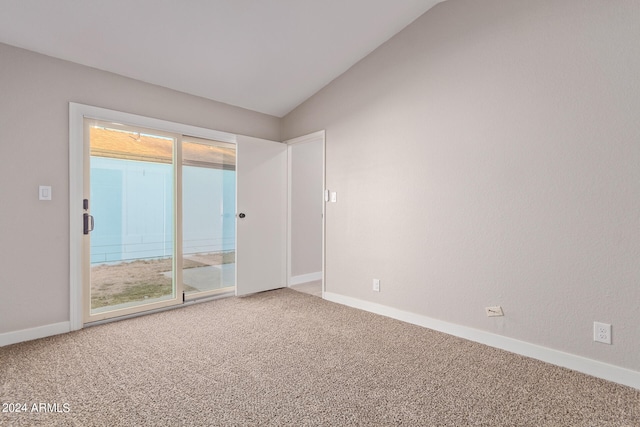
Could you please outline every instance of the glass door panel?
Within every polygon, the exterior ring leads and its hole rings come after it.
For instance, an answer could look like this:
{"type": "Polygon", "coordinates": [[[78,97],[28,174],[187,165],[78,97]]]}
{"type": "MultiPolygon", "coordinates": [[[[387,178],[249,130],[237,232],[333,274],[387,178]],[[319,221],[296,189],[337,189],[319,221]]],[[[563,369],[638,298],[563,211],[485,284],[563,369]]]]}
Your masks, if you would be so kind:
{"type": "Polygon", "coordinates": [[[186,299],[233,291],[235,284],[235,238],[236,152],[234,144],[215,141],[183,137],[182,142],[182,281],[186,299]]]}
{"type": "Polygon", "coordinates": [[[90,212],[94,219],[94,228],[90,234],[90,256],[89,321],[128,314],[178,302],[176,284],[174,278],[173,240],[174,232],[174,147],[177,142],[176,138],[115,124],[94,121],[88,126],[90,149],[90,212]]]}

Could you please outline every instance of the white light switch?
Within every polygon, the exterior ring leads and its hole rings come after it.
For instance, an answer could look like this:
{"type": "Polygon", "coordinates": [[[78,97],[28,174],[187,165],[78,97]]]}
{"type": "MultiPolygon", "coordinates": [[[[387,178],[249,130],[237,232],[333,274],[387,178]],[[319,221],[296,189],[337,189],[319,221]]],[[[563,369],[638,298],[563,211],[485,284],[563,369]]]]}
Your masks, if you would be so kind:
{"type": "Polygon", "coordinates": [[[52,195],[51,186],[39,186],[39,200],[52,200],[52,195]]]}
{"type": "Polygon", "coordinates": [[[337,201],[337,193],[333,191],[331,192],[330,193],[330,200],[332,203],[336,203],[337,201]]]}

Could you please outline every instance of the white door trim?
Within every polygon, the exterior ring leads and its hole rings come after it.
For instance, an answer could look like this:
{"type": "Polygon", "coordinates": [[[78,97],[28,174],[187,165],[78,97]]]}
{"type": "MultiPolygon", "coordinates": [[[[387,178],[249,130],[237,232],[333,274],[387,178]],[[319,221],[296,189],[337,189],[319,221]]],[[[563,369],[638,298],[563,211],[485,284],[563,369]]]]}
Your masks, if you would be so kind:
{"type": "MultiPolygon", "coordinates": [[[[287,240],[287,286],[289,287],[302,282],[300,282],[292,276],[291,264],[292,230],[291,212],[292,208],[292,157],[291,153],[292,145],[305,143],[322,141],[322,182],[323,194],[325,189],[326,161],[325,138],[325,130],[321,130],[316,132],[291,139],[283,142],[289,146],[287,152],[287,181],[287,240]]],[[[321,268],[322,294],[324,297],[325,287],[325,242],[326,204],[323,198],[322,209],[322,255],[321,268]]]]}
{"type": "Polygon", "coordinates": [[[83,137],[84,118],[89,118],[129,125],[137,126],[186,135],[232,143],[236,143],[236,135],[229,133],[142,116],[108,109],[70,102],[69,107],[69,181],[70,261],[70,330],[77,330],[83,328],[82,267],[82,208],[84,169],[83,160],[84,156],[83,137]]]}

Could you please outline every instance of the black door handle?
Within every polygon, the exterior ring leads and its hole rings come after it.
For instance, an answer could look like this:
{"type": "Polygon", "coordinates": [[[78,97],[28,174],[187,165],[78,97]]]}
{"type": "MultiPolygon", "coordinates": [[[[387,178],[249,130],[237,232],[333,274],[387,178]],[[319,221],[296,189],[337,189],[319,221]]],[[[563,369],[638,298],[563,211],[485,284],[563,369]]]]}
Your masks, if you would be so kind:
{"type": "Polygon", "coordinates": [[[88,213],[84,213],[83,216],[83,233],[86,235],[90,233],[90,232],[94,230],[94,217],[88,213]]]}
{"type": "Polygon", "coordinates": [[[243,213],[239,213],[239,218],[245,218],[246,215],[243,213]]]}

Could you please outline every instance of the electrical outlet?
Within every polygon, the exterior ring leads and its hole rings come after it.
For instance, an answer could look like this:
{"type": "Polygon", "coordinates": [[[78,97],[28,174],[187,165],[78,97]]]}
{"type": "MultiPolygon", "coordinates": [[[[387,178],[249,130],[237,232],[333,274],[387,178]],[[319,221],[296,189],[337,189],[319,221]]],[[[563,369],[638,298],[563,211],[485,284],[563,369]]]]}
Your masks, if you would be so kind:
{"type": "Polygon", "coordinates": [[[485,308],[487,316],[489,317],[493,317],[504,316],[503,310],[502,310],[501,306],[495,306],[491,307],[487,307],[485,308]]]}
{"type": "Polygon", "coordinates": [[[378,279],[373,279],[373,291],[380,292],[380,280],[378,279]]]}
{"type": "Polygon", "coordinates": [[[598,322],[594,322],[594,341],[603,343],[607,344],[611,344],[611,326],[612,325],[598,322]]]}

